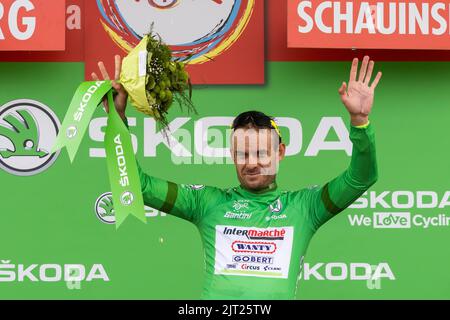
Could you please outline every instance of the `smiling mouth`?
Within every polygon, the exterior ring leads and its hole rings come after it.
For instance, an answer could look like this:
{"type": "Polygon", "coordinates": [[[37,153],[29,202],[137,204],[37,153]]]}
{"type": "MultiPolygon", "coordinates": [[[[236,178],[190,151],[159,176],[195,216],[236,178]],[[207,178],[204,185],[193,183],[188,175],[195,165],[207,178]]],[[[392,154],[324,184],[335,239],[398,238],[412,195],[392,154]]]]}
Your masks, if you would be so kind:
{"type": "Polygon", "coordinates": [[[260,175],[260,172],[248,172],[246,173],[245,174],[245,175],[250,176],[255,176],[260,175]]]}

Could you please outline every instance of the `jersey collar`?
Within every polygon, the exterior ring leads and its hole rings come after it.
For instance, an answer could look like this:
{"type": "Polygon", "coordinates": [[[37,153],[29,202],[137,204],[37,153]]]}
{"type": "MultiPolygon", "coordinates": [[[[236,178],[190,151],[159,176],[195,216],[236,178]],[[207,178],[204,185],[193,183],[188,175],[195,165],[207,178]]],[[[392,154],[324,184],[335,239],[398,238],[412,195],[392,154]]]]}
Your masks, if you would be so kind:
{"type": "Polygon", "coordinates": [[[276,181],[275,181],[265,188],[261,190],[255,191],[246,189],[246,188],[241,185],[237,188],[237,191],[246,197],[260,198],[263,197],[271,197],[276,195],[280,192],[279,191],[276,181]]]}

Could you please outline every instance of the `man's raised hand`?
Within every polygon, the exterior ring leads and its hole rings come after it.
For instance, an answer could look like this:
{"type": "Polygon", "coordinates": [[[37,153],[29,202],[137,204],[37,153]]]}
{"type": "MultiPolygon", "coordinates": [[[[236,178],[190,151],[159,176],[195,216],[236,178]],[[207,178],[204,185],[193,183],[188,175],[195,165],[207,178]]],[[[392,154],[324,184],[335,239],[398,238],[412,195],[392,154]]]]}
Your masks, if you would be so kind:
{"type": "MultiPolygon", "coordinates": [[[[112,82],[112,87],[116,90],[117,94],[114,99],[114,103],[117,111],[121,118],[125,120],[125,112],[127,103],[127,99],[128,95],[124,88],[121,84],[116,81],[119,80],[121,68],[121,58],[118,54],[115,57],[115,74],[114,79],[112,82]]],[[[98,66],[101,74],[104,80],[111,80],[108,73],[103,62],[104,61],[99,61],[98,66]]],[[[109,113],[109,108],[106,97],[103,100],[103,104],[107,113],[109,113]]],[[[94,81],[102,80],[94,71],[91,75],[94,81]]]]}
{"type": "Polygon", "coordinates": [[[357,58],[354,59],[351,67],[349,83],[343,82],[339,90],[339,92],[342,101],[346,108],[350,113],[352,125],[362,125],[366,124],[373,105],[374,97],[374,92],[383,74],[379,71],[370,85],[375,62],[365,55],[360,70],[358,77],[357,72],[359,62],[357,58]]]}

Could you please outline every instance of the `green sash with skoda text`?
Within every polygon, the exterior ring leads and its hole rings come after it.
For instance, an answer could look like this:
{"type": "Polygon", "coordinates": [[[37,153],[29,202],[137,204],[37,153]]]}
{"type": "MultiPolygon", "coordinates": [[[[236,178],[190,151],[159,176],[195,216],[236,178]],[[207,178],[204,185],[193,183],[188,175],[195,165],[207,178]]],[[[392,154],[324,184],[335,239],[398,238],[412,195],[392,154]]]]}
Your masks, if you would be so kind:
{"type": "Polygon", "coordinates": [[[70,161],[73,162],[82,139],[96,108],[99,104],[106,93],[112,89],[111,82],[109,81],[88,81],[80,84],[73,97],[54,145],[51,151],[52,153],[66,146],[70,161]]]}
{"type": "Polygon", "coordinates": [[[113,100],[112,89],[108,94],[109,113],[105,137],[105,145],[108,170],[115,212],[116,222],[117,229],[128,215],[133,215],[146,224],[144,204],[141,189],[140,180],[130,134],[124,123],[116,111],[113,100]]]}
{"type": "Polygon", "coordinates": [[[114,104],[111,81],[90,81],[81,83],[74,95],[52,150],[52,153],[64,147],[67,148],[70,161],[73,162],[82,139],[88,127],[93,114],[98,105],[102,102],[103,97],[107,94],[109,112],[105,138],[105,146],[107,161],[107,165],[113,201],[117,229],[130,214],[146,224],[145,212],[138,171],[130,136],[129,132],[116,110],[114,104]]]}

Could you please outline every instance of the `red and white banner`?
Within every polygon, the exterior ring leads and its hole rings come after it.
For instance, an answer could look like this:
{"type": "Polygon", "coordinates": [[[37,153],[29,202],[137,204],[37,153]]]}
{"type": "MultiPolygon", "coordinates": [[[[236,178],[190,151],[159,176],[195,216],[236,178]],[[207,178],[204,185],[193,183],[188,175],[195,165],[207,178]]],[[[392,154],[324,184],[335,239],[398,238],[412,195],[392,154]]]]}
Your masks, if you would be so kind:
{"type": "Polygon", "coordinates": [[[0,51],[22,50],[33,51],[60,51],[65,50],[65,33],[66,11],[65,0],[0,0],[0,51]]]}
{"type": "Polygon", "coordinates": [[[427,1],[412,0],[396,1],[383,0],[375,1],[319,1],[288,0],[288,47],[315,48],[363,48],[386,49],[450,49],[450,1],[431,0],[427,1]]]}

